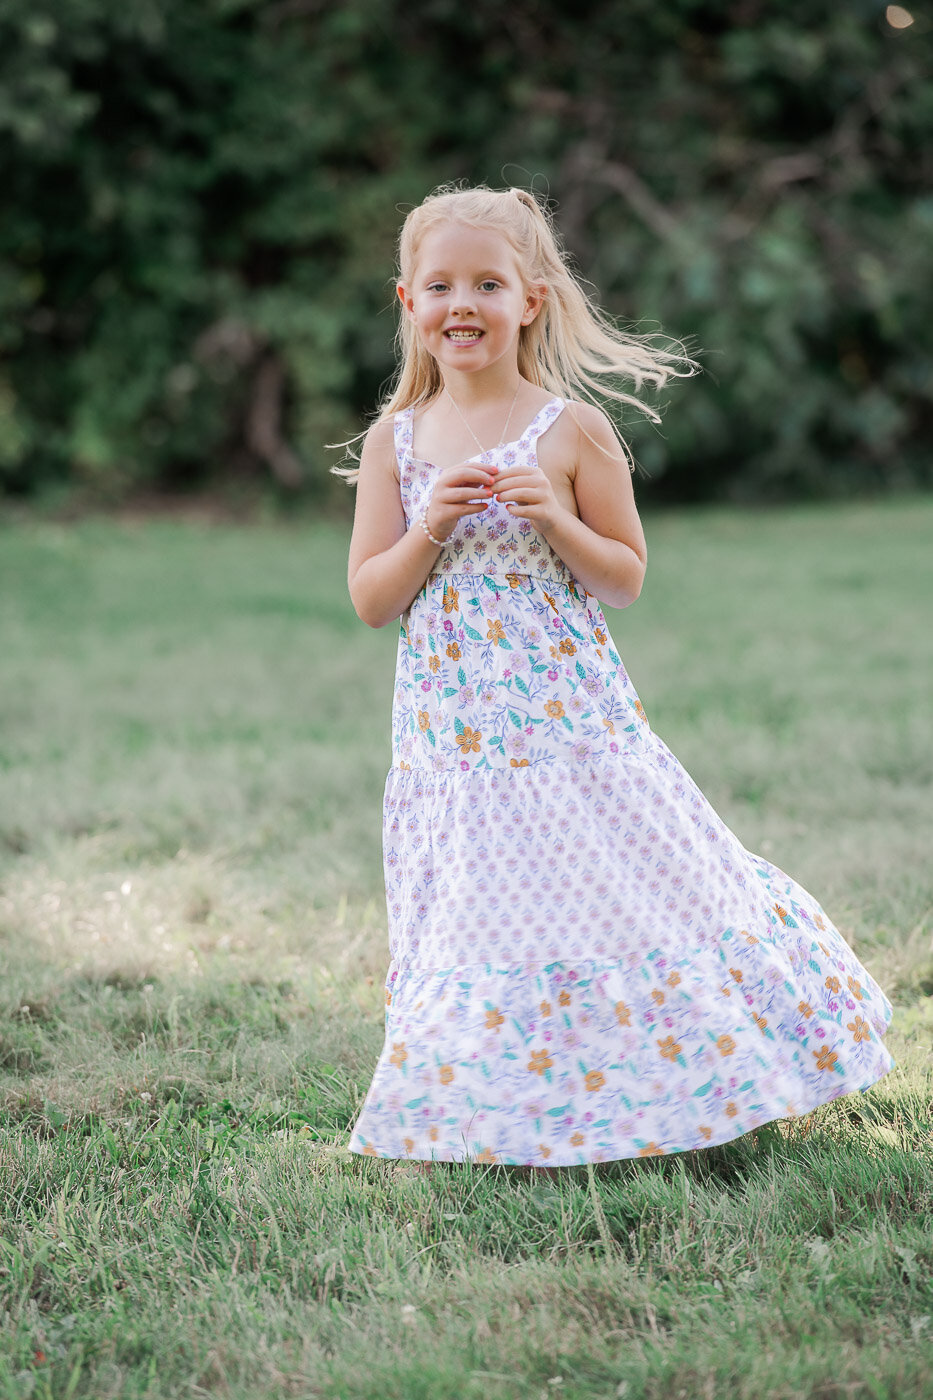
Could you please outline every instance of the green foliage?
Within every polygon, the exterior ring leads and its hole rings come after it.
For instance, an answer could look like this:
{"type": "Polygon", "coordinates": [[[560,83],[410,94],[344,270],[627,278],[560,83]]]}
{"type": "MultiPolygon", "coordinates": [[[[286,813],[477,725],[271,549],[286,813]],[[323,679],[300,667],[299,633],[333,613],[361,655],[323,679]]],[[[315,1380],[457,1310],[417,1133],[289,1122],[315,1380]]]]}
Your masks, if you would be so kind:
{"type": "Polygon", "coordinates": [[[688,0],[661,6],[642,0],[517,0],[512,4],[354,0],[331,6],[307,0],[57,0],[7,0],[0,15],[0,137],[6,149],[0,231],[0,485],[23,492],[66,479],[106,498],[142,482],[173,486],[207,477],[266,473],[284,487],[327,490],[324,439],[355,431],[392,368],[391,274],[399,211],[444,179],[531,182],[549,192],[577,261],[613,314],[694,339],[708,372],[677,392],[663,435],[635,422],[629,428],[657,498],[836,493],[930,481],[933,334],[922,289],[933,285],[933,93],[929,22],[894,31],[875,1],[845,6],[771,0],[688,0]]]}

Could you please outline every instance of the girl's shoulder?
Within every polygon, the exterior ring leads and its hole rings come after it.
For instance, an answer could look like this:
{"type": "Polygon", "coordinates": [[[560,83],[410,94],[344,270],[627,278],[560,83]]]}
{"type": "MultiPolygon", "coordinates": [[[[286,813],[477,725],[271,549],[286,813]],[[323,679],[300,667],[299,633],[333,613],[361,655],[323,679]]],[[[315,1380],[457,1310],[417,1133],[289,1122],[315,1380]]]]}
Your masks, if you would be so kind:
{"type": "Polygon", "coordinates": [[[396,446],[396,415],[390,415],[378,419],[370,425],[364,436],[360,460],[360,470],[368,472],[383,470],[389,470],[398,478],[396,446]]]}

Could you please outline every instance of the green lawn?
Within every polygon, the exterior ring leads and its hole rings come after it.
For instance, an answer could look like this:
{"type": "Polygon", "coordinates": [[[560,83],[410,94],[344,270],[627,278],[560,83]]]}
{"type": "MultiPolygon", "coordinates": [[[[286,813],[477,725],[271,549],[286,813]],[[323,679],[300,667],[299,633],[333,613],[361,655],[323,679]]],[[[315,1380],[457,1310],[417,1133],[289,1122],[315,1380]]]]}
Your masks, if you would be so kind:
{"type": "Polygon", "coordinates": [[[897,1003],[890,1043],[899,1067],[869,1093],[709,1152],[567,1172],[542,1182],[500,1168],[450,1167],[425,1178],[405,1166],[351,1157],[344,1145],[380,1047],[385,941],[379,838],[396,634],[368,632],[354,617],[345,592],[346,531],[333,525],[227,527],[165,521],[0,527],[0,1397],[339,1397],[348,1400],[691,1400],[930,1396],[933,1352],[933,1074],[933,861],[929,858],[933,806],[933,501],[922,500],[757,514],[702,510],[649,518],[650,574],[640,602],[609,621],[653,724],[743,840],[810,887],[897,1003]]]}

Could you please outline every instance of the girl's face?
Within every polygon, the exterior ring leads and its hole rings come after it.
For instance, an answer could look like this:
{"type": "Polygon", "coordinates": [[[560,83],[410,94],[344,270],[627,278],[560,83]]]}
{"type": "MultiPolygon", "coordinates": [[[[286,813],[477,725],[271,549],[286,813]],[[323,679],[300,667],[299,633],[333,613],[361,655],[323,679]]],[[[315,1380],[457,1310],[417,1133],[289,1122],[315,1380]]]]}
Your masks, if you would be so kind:
{"type": "Polygon", "coordinates": [[[513,369],[516,365],[520,328],[534,320],[543,304],[545,289],[542,284],[526,285],[514,248],[503,235],[491,230],[447,222],[432,229],[423,239],[412,280],[398,283],[397,292],[424,345],[443,371],[473,373],[493,366],[513,369]]]}

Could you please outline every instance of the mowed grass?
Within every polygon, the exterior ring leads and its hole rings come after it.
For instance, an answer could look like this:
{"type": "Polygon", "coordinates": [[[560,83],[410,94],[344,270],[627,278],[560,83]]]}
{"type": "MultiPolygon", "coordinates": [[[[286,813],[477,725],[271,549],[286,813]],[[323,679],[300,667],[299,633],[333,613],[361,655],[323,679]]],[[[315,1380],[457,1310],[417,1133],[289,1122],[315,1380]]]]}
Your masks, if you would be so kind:
{"type": "Polygon", "coordinates": [[[933,1343],[933,1145],[931,1141],[933,724],[933,501],[767,513],[691,512],[649,519],[650,576],[639,604],[609,621],[654,726],[749,847],[763,851],[811,888],[897,1003],[890,1043],[899,1067],[871,1091],[709,1152],[567,1172],[543,1181],[494,1167],[445,1167],[431,1177],[344,1150],[381,1043],[385,931],[380,859],[380,800],[386,768],[395,629],[373,634],[355,620],[344,590],[346,531],[335,525],[228,527],[175,522],[26,524],[0,531],[0,1397],[344,1397],[348,1400],[599,1400],[930,1396],[933,1343]]]}

